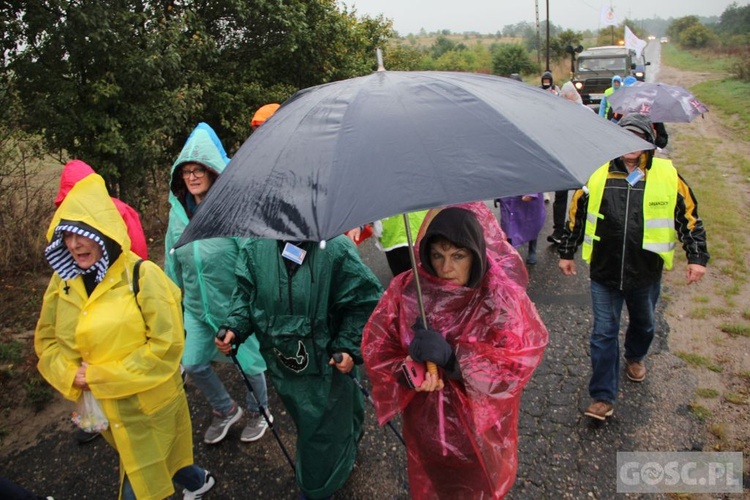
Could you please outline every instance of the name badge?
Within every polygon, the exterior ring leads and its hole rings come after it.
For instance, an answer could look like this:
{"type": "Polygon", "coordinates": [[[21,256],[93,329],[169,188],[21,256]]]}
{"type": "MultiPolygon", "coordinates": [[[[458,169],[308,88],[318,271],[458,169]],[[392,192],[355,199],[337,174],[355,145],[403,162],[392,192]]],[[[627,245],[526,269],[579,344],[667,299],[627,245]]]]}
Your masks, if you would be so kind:
{"type": "Polygon", "coordinates": [[[290,243],[286,243],[281,256],[299,265],[302,264],[306,255],[306,251],[290,243]]]}
{"type": "Polygon", "coordinates": [[[639,168],[637,168],[627,176],[626,180],[631,186],[635,186],[645,175],[643,171],[639,168]]]}

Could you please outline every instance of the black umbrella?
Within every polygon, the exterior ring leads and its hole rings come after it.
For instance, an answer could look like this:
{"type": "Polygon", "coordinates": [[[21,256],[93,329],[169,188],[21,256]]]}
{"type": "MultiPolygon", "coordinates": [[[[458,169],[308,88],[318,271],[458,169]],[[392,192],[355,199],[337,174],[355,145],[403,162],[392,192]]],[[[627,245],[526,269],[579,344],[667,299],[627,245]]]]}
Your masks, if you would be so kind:
{"type": "Polygon", "coordinates": [[[354,227],[395,214],[446,205],[535,192],[579,188],[599,165],[630,151],[654,148],[648,143],[593,114],[589,110],[541,90],[510,79],[480,74],[440,72],[400,72],[380,71],[370,75],[309,88],[296,93],[244,143],[216,183],[183,234],[178,245],[197,239],[225,236],[244,236],[286,240],[327,240],[354,227]]]}
{"type": "Polygon", "coordinates": [[[623,115],[635,113],[646,115],[654,122],[689,122],[708,111],[707,107],[690,92],[681,86],[668,85],[663,83],[636,82],[632,85],[623,87],[606,98],[614,112],[623,115]]]}

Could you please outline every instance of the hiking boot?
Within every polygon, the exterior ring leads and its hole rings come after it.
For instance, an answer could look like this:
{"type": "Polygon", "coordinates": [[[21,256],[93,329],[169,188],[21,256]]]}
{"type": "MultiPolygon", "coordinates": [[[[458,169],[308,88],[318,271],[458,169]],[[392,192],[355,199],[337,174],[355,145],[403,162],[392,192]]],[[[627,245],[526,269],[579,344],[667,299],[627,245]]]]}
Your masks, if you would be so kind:
{"type": "Polygon", "coordinates": [[[215,480],[211,473],[207,471],[205,471],[204,483],[203,486],[196,490],[192,491],[186,490],[188,489],[183,489],[183,500],[198,500],[202,498],[204,494],[210,490],[215,484],[215,480]]]}
{"type": "Polygon", "coordinates": [[[642,382],[646,377],[646,369],[644,360],[638,361],[632,361],[626,360],[626,375],[629,380],[636,382],[642,382]]]}
{"type": "MultiPolygon", "coordinates": [[[[251,442],[259,440],[264,434],[268,428],[268,424],[261,413],[252,412],[248,412],[248,421],[242,433],[241,438],[241,442],[251,442]]],[[[273,416],[266,410],[270,422],[273,423],[273,416]]]]}
{"type": "Polygon", "coordinates": [[[603,401],[595,401],[588,407],[584,413],[584,415],[597,420],[605,421],[607,417],[611,417],[613,414],[613,404],[603,401]]]}
{"type": "Polygon", "coordinates": [[[528,245],[528,253],[526,261],[526,264],[531,265],[537,265],[537,256],[536,252],[537,242],[536,240],[531,240],[528,245]]]}
{"type": "Polygon", "coordinates": [[[226,414],[222,415],[214,411],[214,416],[211,424],[204,434],[204,442],[208,444],[215,444],[224,439],[231,425],[237,422],[242,417],[243,411],[234,401],[230,411],[226,414]]]}
{"type": "Polygon", "coordinates": [[[80,444],[85,444],[90,442],[94,440],[102,434],[95,432],[87,432],[82,429],[78,429],[75,433],[74,437],[76,441],[80,444]]]}

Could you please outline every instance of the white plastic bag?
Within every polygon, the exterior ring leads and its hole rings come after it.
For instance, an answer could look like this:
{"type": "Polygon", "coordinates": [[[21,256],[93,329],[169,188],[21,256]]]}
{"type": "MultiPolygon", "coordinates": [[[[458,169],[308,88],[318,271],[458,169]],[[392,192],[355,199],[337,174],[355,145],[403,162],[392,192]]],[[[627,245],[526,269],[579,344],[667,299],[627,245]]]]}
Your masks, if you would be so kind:
{"type": "Polygon", "coordinates": [[[76,409],[72,415],[73,422],[80,428],[86,432],[91,433],[101,432],[107,430],[109,423],[107,418],[102,409],[100,404],[90,391],[83,391],[82,396],[77,400],[76,409]]]}

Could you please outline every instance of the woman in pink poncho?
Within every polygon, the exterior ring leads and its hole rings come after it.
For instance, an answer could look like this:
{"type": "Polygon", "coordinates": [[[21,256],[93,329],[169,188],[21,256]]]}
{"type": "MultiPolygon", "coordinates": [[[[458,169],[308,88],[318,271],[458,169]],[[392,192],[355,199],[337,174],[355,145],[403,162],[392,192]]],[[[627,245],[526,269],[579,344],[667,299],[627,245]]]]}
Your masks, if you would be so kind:
{"type": "Polygon", "coordinates": [[[548,339],[548,333],[526,292],[528,277],[520,256],[507,242],[493,215],[482,202],[430,211],[423,224],[418,240],[420,280],[428,328],[422,328],[412,270],[392,280],[364,330],[362,350],[380,425],[384,424],[400,412],[403,416],[411,494],[414,499],[440,498],[463,499],[502,498],[514,483],[517,464],[517,422],[522,390],[540,361],[548,339]],[[400,368],[407,356],[419,362],[432,361],[438,365],[440,378],[427,374],[423,385],[410,390],[400,375],[400,368]]]}

